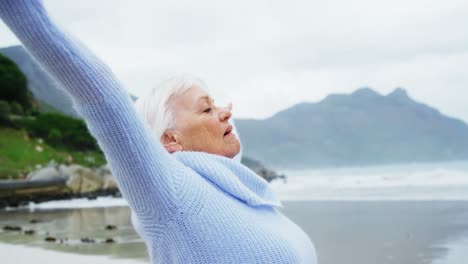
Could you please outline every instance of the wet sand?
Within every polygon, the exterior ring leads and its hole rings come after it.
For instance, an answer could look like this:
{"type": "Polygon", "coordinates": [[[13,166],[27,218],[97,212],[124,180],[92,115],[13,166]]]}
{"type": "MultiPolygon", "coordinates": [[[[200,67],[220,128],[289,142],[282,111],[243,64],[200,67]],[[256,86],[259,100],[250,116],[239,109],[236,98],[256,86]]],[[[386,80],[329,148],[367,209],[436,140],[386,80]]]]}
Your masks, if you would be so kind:
{"type": "MultiPolygon", "coordinates": [[[[320,264],[357,263],[361,264],[392,263],[398,264],[439,263],[458,264],[460,259],[468,259],[468,250],[449,251],[463,246],[459,242],[468,237],[468,202],[464,201],[363,201],[359,202],[313,201],[285,201],[283,212],[305,230],[312,239],[317,249],[320,264]],[[445,258],[455,253],[455,258],[445,258]]],[[[17,232],[0,230],[0,255],[6,257],[2,263],[62,263],[118,263],[149,262],[144,243],[137,235],[131,225],[128,207],[103,208],[72,209],[0,212],[0,227],[7,225],[18,225],[26,229],[35,229],[36,233],[30,236],[17,232]],[[43,240],[47,236],[52,236],[63,240],[63,242],[48,243],[43,240]],[[82,243],[81,238],[94,238],[96,243],[82,243]],[[116,243],[108,244],[102,242],[107,238],[113,238],[116,243]],[[117,230],[106,230],[106,225],[115,225],[117,230]],[[40,219],[40,223],[31,223],[31,219],[40,219]]]]}
{"type": "Polygon", "coordinates": [[[141,264],[148,263],[147,261],[123,259],[116,259],[106,256],[86,255],[82,255],[70,253],[66,253],[17,245],[6,244],[0,243],[0,252],[2,259],[2,263],[27,264],[35,263],[62,264],[81,264],[85,263],[100,264],[141,264]]]}
{"type": "Polygon", "coordinates": [[[385,263],[406,264],[431,263],[438,259],[442,263],[453,264],[468,263],[468,248],[456,258],[446,259],[445,256],[451,254],[450,247],[460,247],[459,240],[468,237],[468,202],[464,201],[385,201],[343,202],[308,202],[286,202],[284,212],[307,232],[314,242],[318,253],[319,263],[324,264],[354,263],[367,264],[385,263]],[[460,258],[466,261],[459,262],[460,258]]]}

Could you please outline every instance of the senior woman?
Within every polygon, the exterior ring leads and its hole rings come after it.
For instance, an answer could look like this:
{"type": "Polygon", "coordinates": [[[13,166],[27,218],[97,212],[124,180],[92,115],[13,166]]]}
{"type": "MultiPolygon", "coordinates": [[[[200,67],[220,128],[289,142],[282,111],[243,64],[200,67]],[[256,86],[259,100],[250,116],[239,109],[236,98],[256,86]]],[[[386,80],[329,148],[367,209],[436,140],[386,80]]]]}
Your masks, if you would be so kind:
{"type": "MultiPolygon", "coordinates": [[[[40,0],[0,0],[0,16],[27,49],[46,70],[60,82],[72,98],[75,109],[83,116],[89,129],[103,151],[113,174],[139,225],[139,233],[143,236],[153,263],[316,263],[315,249],[310,239],[301,229],[278,210],[281,204],[266,182],[249,169],[232,159],[239,151],[240,145],[228,122],[231,116],[230,107],[221,108],[216,105],[200,83],[184,82],[171,93],[160,99],[158,106],[165,114],[142,110],[146,118],[141,118],[126,91],[108,68],[85,48],[60,30],[48,16],[40,0]]],[[[139,109],[149,109],[143,101],[139,109]]]]}

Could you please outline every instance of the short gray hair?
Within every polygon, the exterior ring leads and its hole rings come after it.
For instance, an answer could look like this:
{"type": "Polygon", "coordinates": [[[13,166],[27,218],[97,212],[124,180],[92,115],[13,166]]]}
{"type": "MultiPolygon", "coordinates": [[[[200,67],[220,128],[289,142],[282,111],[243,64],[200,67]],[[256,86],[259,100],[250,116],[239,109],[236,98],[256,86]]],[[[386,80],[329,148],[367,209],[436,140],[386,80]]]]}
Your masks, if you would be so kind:
{"type": "MultiPolygon", "coordinates": [[[[135,103],[135,106],[138,113],[150,127],[159,143],[166,129],[173,128],[174,124],[173,111],[168,103],[171,96],[181,94],[192,87],[196,86],[208,92],[209,92],[208,88],[205,82],[199,78],[189,74],[179,74],[164,80],[157,85],[148,95],[143,98],[140,97],[135,103]]],[[[242,143],[241,146],[240,151],[234,158],[234,160],[240,163],[242,156],[242,143]]],[[[232,125],[234,134],[238,135],[236,127],[232,118],[228,119],[232,125]]],[[[239,141],[240,143],[240,138],[238,136],[239,141]]]]}
{"type": "Polygon", "coordinates": [[[192,87],[196,86],[206,91],[208,91],[206,84],[200,78],[187,74],[179,74],[166,79],[161,82],[146,96],[137,100],[135,104],[138,113],[149,126],[157,140],[160,141],[162,136],[166,130],[166,129],[173,128],[174,124],[173,110],[169,104],[169,100],[172,96],[181,94],[192,87]]]}

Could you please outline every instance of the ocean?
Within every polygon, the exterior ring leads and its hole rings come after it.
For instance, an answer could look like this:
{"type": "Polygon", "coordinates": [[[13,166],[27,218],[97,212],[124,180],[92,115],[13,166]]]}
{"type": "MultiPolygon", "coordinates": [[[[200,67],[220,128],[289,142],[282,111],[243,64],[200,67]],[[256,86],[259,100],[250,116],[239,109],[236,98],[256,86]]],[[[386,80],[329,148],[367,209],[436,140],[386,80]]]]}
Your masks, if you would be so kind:
{"type": "Polygon", "coordinates": [[[288,176],[286,182],[276,181],[271,184],[282,200],[313,200],[370,201],[385,200],[420,201],[429,200],[468,201],[468,161],[422,164],[412,164],[385,166],[343,168],[336,169],[280,171],[288,176]]]}
{"type": "MultiPolygon", "coordinates": [[[[282,211],[305,231],[316,245],[320,264],[350,263],[369,264],[383,263],[414,264],[422,263],[447,264],[468,263],[468,162],[447,162],[445,163],[421,164],[293,171],[279,171],[287,175],[287,181],[278,180],[271,183],[284,205],[282,211]]],[[[28,236],[18,232],[0,230],[0,254],[7,257],[1,263],[29,263],[33,261],[52,263],[63,263],[64,259],[71,264],[87,262],[100,263],[116,263],[120,262],[145,263],[149,261],[144,243],[134,231],[130,221],[130,212],[124,198],[101,197],[95,200],[79,199],[33,204],[20,208],[10,208],[0,212],[0,226],[19,225],[26,229],[35,229],[35,235],[28,236]],[[50,243],[43,241],[46,236],[52,236],[63,242],[50,243]],[[105,230],[106,225],[114,225],[118,228],[113,231],[105,230]],[[92,238],[95,243],[82,243],[82,238],[92,238]],[[115,239],[113,244],[102,243],[107,238],[115,239]],[[31,219],[40,219],[40,223],[31,223],[31,219]]]]}

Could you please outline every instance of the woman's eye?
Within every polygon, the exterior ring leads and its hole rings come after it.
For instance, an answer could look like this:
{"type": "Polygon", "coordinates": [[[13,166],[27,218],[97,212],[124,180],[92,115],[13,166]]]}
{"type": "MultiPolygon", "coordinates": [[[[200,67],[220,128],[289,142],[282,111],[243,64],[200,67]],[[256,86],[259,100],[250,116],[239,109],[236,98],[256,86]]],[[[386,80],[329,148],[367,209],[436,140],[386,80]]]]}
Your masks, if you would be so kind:
{"type": "Polygon", "coordinates": [[[213,108],[208,108],[203,111],[205,113],[210,113],[212,109],[213,108]]]}

